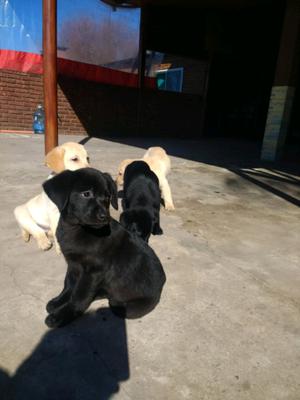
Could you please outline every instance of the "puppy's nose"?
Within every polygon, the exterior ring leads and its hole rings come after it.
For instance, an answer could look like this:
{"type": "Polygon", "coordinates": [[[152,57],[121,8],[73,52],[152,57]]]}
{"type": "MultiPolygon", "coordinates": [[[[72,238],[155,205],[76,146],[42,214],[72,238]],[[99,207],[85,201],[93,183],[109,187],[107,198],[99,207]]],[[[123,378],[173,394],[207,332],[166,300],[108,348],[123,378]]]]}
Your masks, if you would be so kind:
{"type": "Polygon", "coordinates": [[[106,219],[108,219],[106,214],[102,213],[100,213],[97,215],[97,219],[101,222],[104,222],[108,220],[106,219]]]}

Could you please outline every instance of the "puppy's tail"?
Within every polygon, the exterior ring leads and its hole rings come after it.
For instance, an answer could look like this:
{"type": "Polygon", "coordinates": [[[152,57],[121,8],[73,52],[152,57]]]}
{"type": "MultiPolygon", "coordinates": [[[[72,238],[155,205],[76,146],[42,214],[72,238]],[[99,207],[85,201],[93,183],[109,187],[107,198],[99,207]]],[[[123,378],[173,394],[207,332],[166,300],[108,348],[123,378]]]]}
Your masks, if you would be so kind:
{"type": "Polygon", "coordinates": [[[113,301],[114,300],[109,300],[109,304],[113,313],[117,316],[121,318],[134,319],[140,318],[152,311],[155,308],[159,301],[159,299],[149,298],[143,298],[141,299],[137,299],[122,303],[113,301]]]}

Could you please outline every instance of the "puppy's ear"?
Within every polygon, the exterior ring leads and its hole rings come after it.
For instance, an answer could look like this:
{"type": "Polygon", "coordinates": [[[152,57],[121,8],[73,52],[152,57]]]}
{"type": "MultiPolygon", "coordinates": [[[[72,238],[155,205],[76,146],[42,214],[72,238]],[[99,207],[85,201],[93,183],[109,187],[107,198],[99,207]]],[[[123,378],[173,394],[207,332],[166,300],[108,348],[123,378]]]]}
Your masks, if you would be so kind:
{"type": "Polygon", "coordinates": [[[106,181],[110,192],[111,198],[111,205],[112,205],[114,209],[118,210],[118,199],[117,186],[115,182],[113,180],[110,174],[106,173],[103,173],[103,177],[104,177],[106,181]]]}
{"type": "Polygon", "coordinates": [[[65,170],[64,159],[65,150],[62,146],[58,146],[54,148],[49,152],[48,152],[45,158],[45,164],[52,170],[57,173],[59,173],[65,170]]]}
{"type": "Polygon", "coordinates": [[[67,204],[70,193],[71,192],[74,180],[74,172],[67,170],[42,183],[43,184],[43,188],[48,197],[55,203],[58,208],[60,212],[64,209],[67,204]]]}

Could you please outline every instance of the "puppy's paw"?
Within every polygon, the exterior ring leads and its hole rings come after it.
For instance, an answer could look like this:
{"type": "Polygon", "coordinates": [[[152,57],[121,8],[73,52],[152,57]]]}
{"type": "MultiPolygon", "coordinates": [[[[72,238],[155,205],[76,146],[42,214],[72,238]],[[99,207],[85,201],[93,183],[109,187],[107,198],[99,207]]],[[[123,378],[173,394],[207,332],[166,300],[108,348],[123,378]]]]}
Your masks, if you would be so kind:
{"type": "Polygon", "coordinates": [[[48,238],[52,241],[54,240],[54,236],[51,230],[48,230],[47,233],[48,238]]]}
{"type": "Polygon", "coordinates": [[[173,204],[171,203],[166,203],[165,206],[165,210],[170,211],[171,211],[175,210],[175,208],[173,204]]]}
{"type": "Polygon", "coordinates": [[[62,254],[61,250],[60,245],[56,243],[55,245],[55,249],[57,254],[60,255],[62,254]]]}
{"type": "Polygon", "coordinates": [[[22,237],[25,242],[29,242],[30,238],[30,236],[31,236],[29,232],[24,229],[22,229],[22,237]]]}
{"type": "Polygon", "coordinates": [[[58,311],[59,312],[53,312],[46,317],[45,321],[46,325],[50,328],[56,328],[61,327],[72,321],[74,319],[73,317],[64,315],[64,313],[62,313],[58,311]]]}
{"type": "MultiPolygon", "coordinates": [[[[61,327],[71,322],[76,318],[82,314],[82,311],[76,311],[70,303],[66,303],[63,305],[61,305],[53,311],[48,315],[45,321],[46,325],[51,328],[61,327]]],[[[55,299],[51,299],[53,300],[49,302],[47,306],[52,302],[51,307],[54,302],[55,299]]]]}
{"type": "Polygon", "coordinates": [[[61,326],[61,322],[54,314],[50,314],[46,317],[45,322],[45,324],[50,328],[55,328],[61,326]]]}
{"type": "Polygon", "coordinates": [[[155,225],[152,232],[153,235],[162,235],[163,233],[163,231],[159,225],[155,225]]]}
{"type": "Polygon", "coordinates": [[[54,312],[57,307],[56,304],[55,300],[53,300],[55,299],[51,300],[47,303],[46,307],[46,311],[50,314],[54,312]]]}
{"type": "Polygon", "coordinates": [[[48,238],[45,233],[45,235],[41,235],[37,237],[36,236],[37,243],[39,248],[45,251],[50,249],[52,247],[52,243],[48,238]]]}

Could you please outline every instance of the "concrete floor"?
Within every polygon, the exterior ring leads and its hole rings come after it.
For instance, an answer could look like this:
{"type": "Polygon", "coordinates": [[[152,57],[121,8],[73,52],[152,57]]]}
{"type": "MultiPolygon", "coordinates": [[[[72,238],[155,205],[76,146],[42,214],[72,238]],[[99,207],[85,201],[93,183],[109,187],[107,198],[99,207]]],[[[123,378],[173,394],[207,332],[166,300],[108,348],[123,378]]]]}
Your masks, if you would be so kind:
{"type": "MultiPolygon", "coordinates": [[[[62,329],[49,330],[44,323],[46,302],[61,290],[66,267],[62,256],[57,256],[54,249],[44,252],[38,250],[35,242],[23,243],[12,210],[40,191],[41,184],[49,172],[43,164],[43,136],[1,135],[0,140],[1,219],[0,319],[0,399],[49,400],[99,400],[111,398],[129,400],[180,400],[184,399],[215,400],[300,400],[300,273],[299,176],[283,166],[261,165],[258,160],[258,148],[253,144],[217,141],[189,142],[166,141],[165,145],[172,156],[173,169],[170,178],[176,212],[161,212],[164,236],[151,238],[150,243],[160,258],[167,274],[167,282],[159,306],[141,320],[122,321],[111,314],[105,301],[95,302],[87,315],[62,329]]],[[[125,144],[91,138],[86,144],[93,166],[115,175],[118,162],[124,158],[142,156],[142,146],[154,145],[162,141],[129,141],[125,144]]],[[[60,142],[83,138],[61,136],[60,142]]]]}

